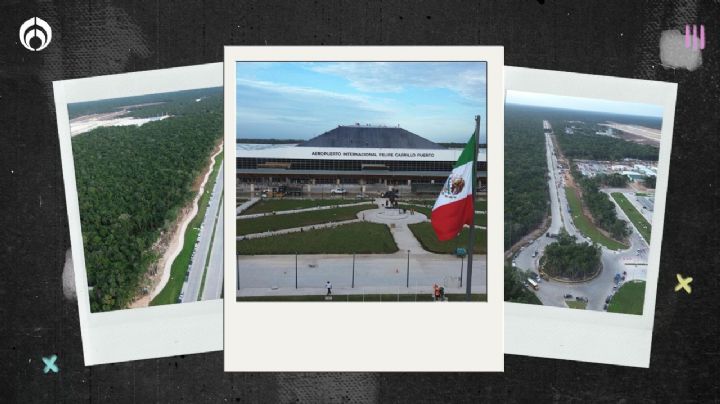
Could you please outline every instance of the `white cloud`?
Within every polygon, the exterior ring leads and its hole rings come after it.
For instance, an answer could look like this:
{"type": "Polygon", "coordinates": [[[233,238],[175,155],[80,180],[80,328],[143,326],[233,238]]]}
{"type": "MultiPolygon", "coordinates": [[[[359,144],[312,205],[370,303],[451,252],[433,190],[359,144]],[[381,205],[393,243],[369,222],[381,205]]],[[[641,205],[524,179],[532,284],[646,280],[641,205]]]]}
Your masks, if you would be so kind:
{"type": "Polygon", "coordinates": [[[485,98],[486,74],[485,64],[474,62],[336,62],[334,63],[308,64],[308,68],[319,73],[332,74],[347,79],[353,87],[362,92],[400,92],[408,87],[431,88],[443,88],[454,92],[466,98],[476,100],[485,98]]]}
{"type": "Polygon", "coordinates": [[[303,97],[310,102],[310,100],[319,100],[332,101],[342,103],[350,103],[355,107],[370,111],[381,112],[387,112],[387,109],[382,107],[383,101],[378,99],[372,99],[368,97],[356,95],[339,93],[330,91],[306,87],[293,86],[272,82],[256,80],[240,79],[236,80],[238,87],[246,87],[278,94],[291,97],[303,97]]]}

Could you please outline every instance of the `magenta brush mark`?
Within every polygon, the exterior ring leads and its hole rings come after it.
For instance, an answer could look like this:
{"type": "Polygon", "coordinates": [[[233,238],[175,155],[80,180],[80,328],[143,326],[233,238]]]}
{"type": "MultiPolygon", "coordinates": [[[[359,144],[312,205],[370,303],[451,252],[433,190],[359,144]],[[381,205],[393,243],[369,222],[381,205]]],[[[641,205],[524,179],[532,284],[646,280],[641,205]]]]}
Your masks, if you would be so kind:
{"type": "Polygon", "coordinates": [[[686,24],[685,27],[685,47],[688,48],[689,48],[691,43],[690,34],[690,28],[689,24],[686,24]]]}
{"type": "Polygon", "coordinates": [[[705,47],[705,32],[704,25],[700,25],[700,49],[704,49],[705,47]]]}

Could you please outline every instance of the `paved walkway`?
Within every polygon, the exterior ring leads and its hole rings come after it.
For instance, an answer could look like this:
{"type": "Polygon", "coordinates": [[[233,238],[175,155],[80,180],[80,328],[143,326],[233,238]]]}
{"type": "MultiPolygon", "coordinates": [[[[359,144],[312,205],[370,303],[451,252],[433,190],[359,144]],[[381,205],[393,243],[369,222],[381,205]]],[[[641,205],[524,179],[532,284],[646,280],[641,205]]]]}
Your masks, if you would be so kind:
{"type": "MultiPolygon", "coordinates": [[[[406,209],[404,214],[402,209],[398,209],[381,207],[381,208],[364,211],[358,213],[359,217],[368,222],[386,224],[389,228],[397,245],[401,252],[405,253],[410,250],[413,253],[430,253],[424,250],[407,225],[427,221],[427,217],[419,212],[412,213],[406,209]]],[[[376,202],[382,207],[382,202],[376,202]]]]}
{"type": "MultiPolygon", "coordinates": [[[[298,289],[316,289],[324,294],[324,285],[328,280],[332,283],[337,294],[341,290],[352,290],[353,278],[355,289],[361,293],[364,287],[368,293],[394,293],[398,290],[409,290],[406,286],[409,282],[410,289],[430,292],[434,283],[444,286],[449,293],[462,293],[466,285],[467,271],[467,260],[447,254],[411,253],[404,252],[391,254],[358,254],[354,257],[350,254],[304,255],[260,255],[254,256],[242,255],[237,257],[239,296],[246,295],[252,296],[275,295],[308,294],[307,290],[303,292],[295,292],[296,272],[298,289]],[[462,287],[459,281],[462,275],[462,287]]],[[[473,259],[473,293],[486,293],[486,255],[475,255],[473,259]]]]}
{"type": "Polygon", "coordinates": [[[236,219],[250,219],[260,217],[276,215],[291,214],[304,212],[311,211],[331,209],[342,207],[348,207],[357,206],[365,204],[369,205],[367,201],[363,202],[345,204],[322,206],[299,209],[268,212],[246,215],[238,215],[236,219]]]}
{"type": "Polygon", "coordinates": [[[355,223],[362,221],[361,219],[352,219],[350,220],[334,222],[317,224],[300,227],[291,228],[265,232],[242,235],[235,238],[238,240],[251,239],[268,237],[278,235],[293,233],[297,232],[315,230],[313,229],[331,228],[346,224],[355,223]]]}
{"type": "Polygon", "coordinates": [[[236,208],[236,214],[238,215],[249,208],[260,200],[260,198],[251,198],[251,199],[245,202],[236,208]]]}

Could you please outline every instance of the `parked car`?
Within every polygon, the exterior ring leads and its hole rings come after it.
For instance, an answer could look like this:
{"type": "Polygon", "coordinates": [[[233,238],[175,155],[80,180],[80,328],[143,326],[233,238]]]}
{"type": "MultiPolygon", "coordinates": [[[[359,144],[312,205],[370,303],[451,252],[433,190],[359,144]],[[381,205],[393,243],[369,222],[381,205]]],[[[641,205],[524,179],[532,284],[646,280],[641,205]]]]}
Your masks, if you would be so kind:
{"type": "Polygon", "coordinates": [[[336,188],[335,188],[330,191],[331,194],[344,194],[348,192],[344,189],[345,188],[340,187],[336,188]]]}

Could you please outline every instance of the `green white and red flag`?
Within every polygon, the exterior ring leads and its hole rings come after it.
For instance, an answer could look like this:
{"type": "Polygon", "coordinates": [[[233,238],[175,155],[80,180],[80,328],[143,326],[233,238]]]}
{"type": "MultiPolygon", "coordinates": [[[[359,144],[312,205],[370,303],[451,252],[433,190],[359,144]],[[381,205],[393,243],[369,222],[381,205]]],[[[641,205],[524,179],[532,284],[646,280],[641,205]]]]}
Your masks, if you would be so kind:
{"type": "Polygon", "coordinates": [[[473,161],[475,157],[476,142],[474,134],[463,150],[452,171],[445,183],[431,213],[431,224],[439,240],[444,241],[449,240],[457,236],[465,225],[472,225],[474,212],[473,171],[473,161]]]}

